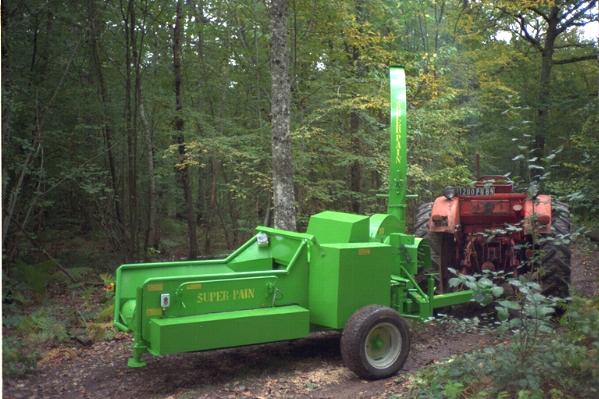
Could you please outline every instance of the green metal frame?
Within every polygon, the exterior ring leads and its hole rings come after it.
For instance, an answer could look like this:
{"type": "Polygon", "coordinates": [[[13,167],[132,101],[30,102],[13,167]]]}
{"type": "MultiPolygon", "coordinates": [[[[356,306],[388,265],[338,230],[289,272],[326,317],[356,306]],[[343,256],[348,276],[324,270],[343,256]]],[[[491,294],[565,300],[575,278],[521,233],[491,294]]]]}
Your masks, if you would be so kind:
{"type": "Polygon", "coordinates": [[[407,185],[406,100],[405,71],[399,67],[390,67],[390,149],[388,213],[369,216],[327,211],[311,216],[306,234],[258,226],[256,235],[224,259],[214,260],[126,264],[119,267],[116,273],[114,324],[118,330],[133,333],[132,355],[127,364],[131,367],[143,367],[146,363],[141,356],[147,352],[157,355],[213,349],[300,338],[320,329],[342,329],[353,313],[365,305],[378,304],[391,307],[407,318],[425,320],[432,317],[434,309],[466,302],[472,298],[472,292],[466,291],[436,295],[435,275],[428,275],[425,290],[416,282],[415,277],[422,269],[430,266],[430,248],[426,240],[406,234],[406,189],[407,185]]]}

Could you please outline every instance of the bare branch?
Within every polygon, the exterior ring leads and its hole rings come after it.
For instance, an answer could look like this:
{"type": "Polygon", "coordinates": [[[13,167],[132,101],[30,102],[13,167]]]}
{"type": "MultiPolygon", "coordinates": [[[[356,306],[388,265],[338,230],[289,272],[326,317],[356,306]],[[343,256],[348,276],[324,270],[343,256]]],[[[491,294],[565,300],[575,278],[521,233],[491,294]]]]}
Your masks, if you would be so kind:
{"type": "Polygon", "coordinates": [[[570,14],[578,9],[586,0],[579,0],[578,2],[574,4],[571,8],[567,9],[560,17],[559,15],[559,20],[563,20],[567,18],[570,14]]]}
{"type": "Polygon", "coordinates": [[[521,37],[530,43],[541,52],[543,51],[543,49],[541,45],[539,40],[531,35],[528,31],[526,27],[527,25],[525,18],[521,15],[516,15],[515,17],[517,18],[520,29],[518,33],[521,37]]]}
{"type": "Polygon", "coordinates": [[[588,60],[592,60],[596,59],[597,55],[598,54],[590,54],[582,56],[576,57],[575,57],[559,60],[552,61],[554,65],[559,65],[573,63],[588,60]]]}
{"type": "Polygon", "coordinates": [[[571,27],[575,26],[580,27],[585,26],[590,23],[594,22],[596,19],[596,15],[593,16],[587,20],[581,21],[572,22],[570,26],[571,27]]]}
{"type": "Polygon", "coordinates": [[[555,45],[554,48],[556,49],[575,48],[590,48],[592,47],[587,44],[577,43],[564,43],[566,44],[559,45],[555,45]]]}
{"type": "MultiPolygon", "coordinates": [[[[570,27],[575,26],[582,26],[592,21],[592,19],[588,19],[587,21],[578,21],[579,18],[586,14],[586,12],[593,8],[595,6],[596,0],[592,0],[585,6],[579,9],[569,18],[564,20],[556,30],[556,35],[558,35],[566,30],[570,27]]],[[[581,2],[580,4],[585,3],[581,2]]]]}
{"type": "Polygon", "coordinates": [[[497,8],[504,14],[514,18],[520,29],[519,29],[512,33],[518,34],[522,38],[530,43],[538,50],[542,52],[543,50],[541,45],[540,40],[534,37],[528,32],[527,27],[528,23],[525,18],[522,14],[516,14],[511,12],[507,9],[502,7],[497,8]]]}

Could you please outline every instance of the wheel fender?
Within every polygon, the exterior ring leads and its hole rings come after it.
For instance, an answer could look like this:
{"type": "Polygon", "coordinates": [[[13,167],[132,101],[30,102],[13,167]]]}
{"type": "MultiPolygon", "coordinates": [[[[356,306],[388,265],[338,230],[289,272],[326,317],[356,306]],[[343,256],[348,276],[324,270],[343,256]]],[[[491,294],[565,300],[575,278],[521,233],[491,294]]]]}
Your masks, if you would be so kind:
{"type": "Polygon", "coordinates": [[[532,227],[531,222],[533,219],[537,221],[537,228],[536,232],[540,234],[547,234],[551,233],[552,217],[551,195],[539,195],[534,199],[529,199],[525,201],[524,212],[525,223],[524,224],[524,230],[525,234],[532,234],[532,227]]]}
{"type": "Polygon", "coordinates": [[[460,218],[459,211],[460,205],[459,198],[455,197],[450,200],[443,196],[437,198],[434,202],[431,213],[431,218],[428,223],[429,232],[444,233],[455,233],[456,228],[460,223],[460,218]]]}

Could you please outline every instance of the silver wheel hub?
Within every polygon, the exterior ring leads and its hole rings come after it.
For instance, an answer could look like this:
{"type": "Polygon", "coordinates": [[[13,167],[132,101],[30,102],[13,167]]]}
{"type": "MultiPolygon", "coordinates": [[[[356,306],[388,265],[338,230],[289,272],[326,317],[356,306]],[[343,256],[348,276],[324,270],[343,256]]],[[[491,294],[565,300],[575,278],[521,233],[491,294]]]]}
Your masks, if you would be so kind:
{"type": "Polygon", "coordinates": [[[402,344],[402,338],[399,329],[394,325],[388,322],[384,322],[375,325],[369,332],[364,343],[366,357],[369,364],[373,367],[379,369],[385,369],[393,365],[400,356],[402,344]]]}

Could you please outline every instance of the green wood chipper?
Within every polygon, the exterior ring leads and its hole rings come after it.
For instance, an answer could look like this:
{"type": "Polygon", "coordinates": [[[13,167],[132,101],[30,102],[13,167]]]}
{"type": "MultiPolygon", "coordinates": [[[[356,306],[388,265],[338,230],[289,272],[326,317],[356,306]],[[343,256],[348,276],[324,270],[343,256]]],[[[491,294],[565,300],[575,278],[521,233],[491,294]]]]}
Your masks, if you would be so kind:
{"type": "Polygon", "coordinates": [[[405,318],[425,320],[432,317],[434,309],[470,301],[472,294],[469,290],[436,295],[435,275],[427,275],[424,282],[415,280],[430,263],[430,248],[426,240],[406,233],[406,198],[407,164],[405,71],[399,67],[390,67],[390,169],[387,213],[368,216],[331,211],[324,211],[311,217],[305,234],[260,226],[252,238],[224,259],[130,264],[121,265],[116,272],[114,323],[119,330],[133,333],[132,355],[127,363],[131,367],[143,367],[146,363],[141,357],[146,351],[156,356],[297,339],[319,330],[342,330],[341,351],[345,364],[360,377],[368,379],[384,378],[396,373],[404,364],[410,348],[410,335],[405,318]]]}

